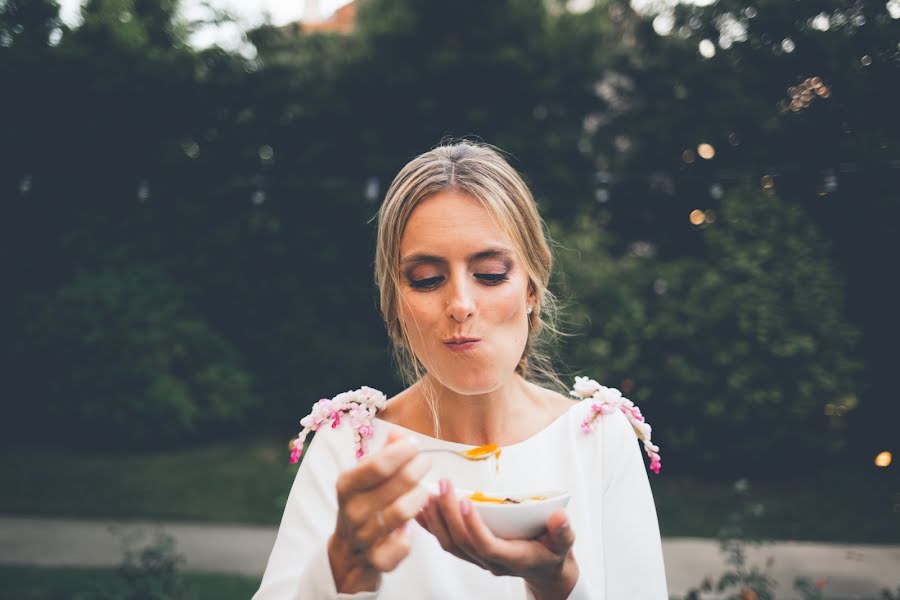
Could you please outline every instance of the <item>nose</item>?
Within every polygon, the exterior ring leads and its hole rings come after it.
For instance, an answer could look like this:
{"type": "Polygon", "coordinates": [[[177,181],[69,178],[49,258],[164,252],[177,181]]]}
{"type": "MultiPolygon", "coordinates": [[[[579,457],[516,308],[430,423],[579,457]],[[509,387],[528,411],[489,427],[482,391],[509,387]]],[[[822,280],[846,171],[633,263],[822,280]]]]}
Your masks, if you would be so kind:
{"type": "Polygon", "coordinates": [[[462,323],[472,316],[476,310],[474,294],[468,282],[462,281],[463,277],[458,277],[444,288],[448,290],[449,298],[447,299],[446,312],[447,316],[457,322],[462,323]]]}

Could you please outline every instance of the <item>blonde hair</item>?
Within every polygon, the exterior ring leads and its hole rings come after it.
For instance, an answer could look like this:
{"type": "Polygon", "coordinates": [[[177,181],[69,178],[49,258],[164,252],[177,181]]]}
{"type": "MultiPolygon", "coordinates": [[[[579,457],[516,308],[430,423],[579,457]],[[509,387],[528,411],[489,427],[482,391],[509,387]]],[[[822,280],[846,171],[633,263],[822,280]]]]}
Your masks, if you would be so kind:
{"type": "MultiPolygon", "coordinates": [[[[393,348],[395,362],[405,383],[409,386],[423,378],[426,369],[412,352],[407,327],[400,317],[400,244],[402,235],[414,209],[423,200],[440,192],[455,191],[479,200],[512,242],[523,263],[529,279],[529,290],[535,294],[536,306],[528,317],[529,331],[524,350],[515,371],[527,380],[560,389],[565,389],[554,369],[549,351],[554,345],[560,333],[557,327],[557,299],[549,289],[553,258],[546,227],[538,212],[533,196],[521,177],[494,147],[465,140],[439,146],[418,156],[405,165],[395,177],[377,214],[377,240],[375,262],[375,278],[380,294],[380,307],[393,348]]],[[[440,433],[437,403],[426,390],[426,398],[432,415],[436,438],[440,433]]]]}

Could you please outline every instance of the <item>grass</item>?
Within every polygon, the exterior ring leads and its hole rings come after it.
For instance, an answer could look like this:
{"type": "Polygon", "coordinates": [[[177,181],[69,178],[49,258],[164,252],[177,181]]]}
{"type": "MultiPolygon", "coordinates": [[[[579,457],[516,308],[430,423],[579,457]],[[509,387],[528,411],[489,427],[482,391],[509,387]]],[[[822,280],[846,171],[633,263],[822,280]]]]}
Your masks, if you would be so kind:
{"type": "Polygon", "coordinates": [[[82,453],[53,449],[4,450],[0,456],[0,477],[4,490],[0,497],[0,514],[44,515],[92,518],[150,518],[277,525],[296,469],[288,464],[287,440],[256,440],[225,442],[201,448],[144,454],[112,453],[82,453]]]}
{"type": "MultiPolygon", "coordinates": [[[[58,449],[4,450],[0,457],[0,477],[5,491],[0,495],[0,514],[65,516],[87,518],[147,518],[277,525],[297,466],[289,466],[286,440],[256,439],[181,451],[144,454],[111,454],[61,453],[58,449]]],[[[900,487],[894,474],[865,465],[855,470],[837,467],[821,476],[768,481],[751,480],[751,496],[765,508],[750,532],[778,539],[872,543],[900,543],[900,487]]],[[[737,505],[732,482],[699,481],[665,471],[660,476],[650,475],[663,536],[713,537],[737,505]]]]}
{"type": "MultiPolygon", "coordinates": [[[[759,514],[746,523],[747,535],[783,540],[845,542],[852,543],[900,543],[900,484],[895,475],[864,467],[859,469],[839,468],[821,474],[787,479],[753,480],[749,482],[749,503],[758,505],[759,514]]],[[[736,496],[733,482],[700,481],[684,477],[657,477],[650,475],[662,536],[714,537],[730,515],[745,503],[736,496]]]]}
{"type": "MultiPolygon", "coordinates": [[[[121,584],[114,569],[51,568],[0,566],[0,600],[67,600],[96,598],[99,591],[118,590],[121,584]]],[[[219,600],[245,600],[254,594],[259,584],[259,578],[211,574],[190,573],[179,575],[184,585],[186,599],[215,598],[219,600]]]]}

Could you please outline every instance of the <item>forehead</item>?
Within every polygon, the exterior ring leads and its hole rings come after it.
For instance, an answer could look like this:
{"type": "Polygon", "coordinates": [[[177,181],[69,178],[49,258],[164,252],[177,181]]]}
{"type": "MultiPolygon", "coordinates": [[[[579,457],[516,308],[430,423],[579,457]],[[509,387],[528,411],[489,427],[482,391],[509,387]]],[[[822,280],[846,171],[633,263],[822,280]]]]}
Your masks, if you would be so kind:
{"type": "Polygon", "coordinates": [[[469,255],[487,247],[504,247],[512,252],[514,248],[512,241],[489,211],[477,200],[469,196],[455,192],[441,192],[421,201],[412,212],[402,235],[400,245],[400,254],[401,258],[410,254],[424,252],[450,258],[459,255],[469,255]]]}

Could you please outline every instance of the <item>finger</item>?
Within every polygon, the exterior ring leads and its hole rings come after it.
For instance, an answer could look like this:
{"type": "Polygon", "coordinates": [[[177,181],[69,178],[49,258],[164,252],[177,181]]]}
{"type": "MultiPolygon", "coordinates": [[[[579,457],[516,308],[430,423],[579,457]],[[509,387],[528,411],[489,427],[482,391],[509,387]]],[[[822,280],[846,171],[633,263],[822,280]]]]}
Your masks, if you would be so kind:
{"type": "Polygon", "coordinates": [[[449,533],[445,522],[438,508],[438,496],[432,496],[425,510],[425,516],[428,526],[428,530],[438,541],[441,547],[446,551],[460,558],[465,558],[455,545],[449,533]]]}
{"type": "Polygon", "coordinates": [[[485,563],[487,569],[496,576],[509,575],[525,566],[530,565],[533,560],[529,560],[528,548],[521,541],[513,542],[495,536],[486,525],[469,499],[461,499],[460,504],[460,510],[469,533],[473,549],[485,563]]]}
{"type": "Polygon", "coordinates": [[[416,522],[424,529],[430,533],[430,531],[424,511],[421,511],[415,518],[416,522]]]}
{"type": "Polygon", "coordinates": [[[417,487],[396,499],[393,503],[381,510],[372,510],[371,516],[360,530],[357,537],[362,545],[374,545],[397,529],[404,526],[420,512],[427,502],[429,497],[429,492],[421,487],[417,487]]]}
{"type": "Polygon", "coordinates": [[[415,518],[426,504],[430,495],[429,491],[419,485],[397,499],[383,511],[383,519],[387,528],[392,530],[403,526],[411,520],[415,518]]]}
{"type": "MultiPolygon", "coordinates": [[[[346,471],[339,476],[337,483],[337,490],[339,502],[355,493],[366,490],[380,484],[391,476],[417,455],[417,449],[411,438],[395,440],[376,453],[365,457],[354,467],[346,471]]],[[[389,432],[389,439],[390,438],[394,432],[389,432]]]]}
{"type": "Polygon", "coordinates": [[[482,520],[469,499],[462,499],[460,502],[460,511],[463,516],[465,524],[468,529],[473,548],[481,555],[490,560],[496,560],[509,552],[504,552],[504,546],[505,540],[496,537],[487,527],[482,520]]]}
{"type": "MultiPolygon", "coordinates": [[[[363,510],[383,510],[402,495],[419,486],[422,479],[431,469],[431,460],[428,456],[420,454],[408,462],[390,477],[379,485],[367,491],[356,494],[348,502],[347,510],[352,510],[350,504],[359,504],[367,508],[363,510]]],[[[415,515],[409,515],[408,519],[415,515]]]]}
{"type": "Polygon", "coordinates": [[[482,565],[477,552],[473,549],[467,526],[464,522],[460,509],[460,503],[455,494],[452,482],[446,479],[441,481],[441,493],[438,501],[439,511],[444,520],[449,534],[454,544],[464,553],[482,565]]]}
{"type": "Polygon", "coordinates": [[[428,531],[433,534],[440,544],[442,548],[449,551],[452,547],[452,541],[444,523],[436,508],[437,496],[430,496],[423,512],[428,531]]]}
{"type": "Polygon", "coordinates": [[[381,572],[389,572],[394,570],[399,564],[409,553],[411,549],[411,539],[409,533],[403,528],[398,528],[393,531],[376,545],[372,547],[368,554],[369,563],[376,569],[381,572]]]}
{"type": "Polygon", "coordinates": [[[568,517],[565,511],[561,509],[553,513],[549,518],[547,522],[547,533],[541,537],[541,541],[551,552],[560,557],[565,557],[574,544],[575,534],[570,525],[568,517]]]}

